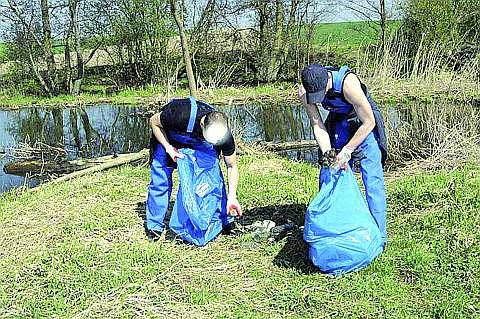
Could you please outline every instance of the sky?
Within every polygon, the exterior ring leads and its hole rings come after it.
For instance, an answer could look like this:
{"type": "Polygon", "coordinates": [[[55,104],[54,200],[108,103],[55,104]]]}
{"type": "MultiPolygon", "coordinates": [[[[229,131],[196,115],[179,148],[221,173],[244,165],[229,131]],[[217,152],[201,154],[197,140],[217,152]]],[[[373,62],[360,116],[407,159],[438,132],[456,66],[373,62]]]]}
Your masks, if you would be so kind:
{"type": "MultiPolygon", "coordinates": [[[[318,4],[332,2],[336,4],[335,6],[329,5],[323,5],[328,13],[326,13],[324,17],[323,16],[321,22],[337,22],[358,21],[365,20],[365,18],[361,18],[359,15],[348,9],[343,6],[341,2],[346,3],[352,6],[368,6],[369,3],[377,4],[380,0],[357,0],[353,1],[349,0],[318,0],[318,4]]],[[[394,9],[404,0],[385,0],[387,12],[395,12],[398,17],[398,9],[394,9]]],[[[251,17],[248,13],[240,17],[236,17],[237,21],[236,23],[240,26],[245,27],[252,26],[251,17]]]]}
{"type": "MultiPolygon", "coordinates": [[[[355,21],[365,20],[362,19],[352,11],[344,8],[339,5],[332,13],[325,17],[327,22],[334,22],[355,21]]],[[[392,11],[399,11],[394,9],[393,5],[397,6],[402,1],[398,0],[385,0],[387,12],[392,11]]],[[[362,0],[350,1],[346,0],[345,2],[352,4],[361,5],[367,5],[368,2],[372,3],[377,3],[380,1],[374,0],[362,0]]]]}

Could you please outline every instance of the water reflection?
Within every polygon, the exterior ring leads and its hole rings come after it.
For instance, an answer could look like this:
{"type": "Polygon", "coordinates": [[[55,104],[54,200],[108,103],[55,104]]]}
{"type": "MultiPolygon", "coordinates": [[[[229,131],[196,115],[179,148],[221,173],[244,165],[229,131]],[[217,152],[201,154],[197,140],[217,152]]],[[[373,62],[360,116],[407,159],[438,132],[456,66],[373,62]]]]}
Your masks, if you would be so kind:
{"type": "MultiPolygon", "coordinates": [[[[147,118],[131,115],[144,113],[145,108],[141,106],[136,107],[114,106],[110,104],[99,104],[94,106],[60,109],[29,108],[12,111],[0,111],[0,156],[2,149],[15,147],[21,142],[40,142],[65,149],[70,160],[80,157],[96,157],[116,153],[136,152],[148,146],[150,131],[147,118]]],[[[232,127],[237,137],[247,142],[254,141],[289,141],[314,139],[307,114],[300,105],[277,105],[240,105],[223,108],[231,120],[232,127]]],[[[395,137],[395,132],[407,129],[411,117],[417,108],[397,105],[393,107],[383,107],[383,114],[391,137],[395,137]]],[[[34,178],[25,182],[25,178],[5,174],[2,169],[8,158],[0,158],[0,193],[21,184],[35,185],[38,181],[34,178]]],[[[306,160],[314,163],[318,162],[317,148],[307,150],[296,150],[282,153],[292,160],[306,160]]],[[[326,118],[327,112],[322,111],[322,119],[326,118]]],[[[395,138],[391,138],[390,144],[396,144],[395,138]]]]}
{"type": "MultiPolygon", "coordinates": [[[[28,108],[14,111],[0,111],[0,149],[15,148],[21,142],[32,143],[36,141],[62,148],[66,150],[68,159],[73,159],[81,157],[91,158],[116,153],[136,152],[148,146],[150,130],[147,119],[133,114],[141,114],[145,110],[142,106],[136,107],[115,106],[108,104],[101,104],[93,106],[61,109],[28,108]]],[[[258,140],[267,141],[290,141],[313,138],[307,116],[302,107],[286,105],[264,105],[250,106],[241,105],[223,108],[231,120],[233,129],[237,137],[249,142],[258,140]]],[[[31,178],[26,181],[24,177],[8,175],[3,172],[3,167],[7,159],[0,159],[0,192],[25,183],[31,186],[38,184],[37,178],[31,178]]],[[[287,152],[286,155],[293,159],[299,158],[299,152],[287,152]]],[[[313,156],[306,156],[315,162],[316,151],[312,151],[313,156]]]]}
{"type": "MultiPolygon", "coordinates": [[[[36,141],[65,149],[69,159],[84,157],[90,158],[115,153],[122,153],[135,152],[145,147],[149,140],[149,131],[147,120],[143,118],[128,116],[133,112],[142,112],[144,107],[120,107],[107,104],[102,104],[94,106],[65,109],[53,109],[29,108],[13,111],[0,111],[0,150],[8,150],[18,146],[20,142],[32,143],[36,141]]],[[[4,192],[12,187],[22,185],[26,182],[30,187],[38,184],[38,179],[32,178],[26,179],[22,177],[8,175],[3,172],[3,167],[10,157],[0,158],[0,192],[4,192]]]]}
{"type": "Polygon", "coordinates": [[[308,117],[302,106],[292,105],[260,105],[248,106],[240,105],[238,106],[232,106],[224,109],[231,120],[233,129],[237,135],[247,142],[259,140],[268,142],[275,141],[290,141],[312,139],[313,135],[309,123],[308,117]]]}

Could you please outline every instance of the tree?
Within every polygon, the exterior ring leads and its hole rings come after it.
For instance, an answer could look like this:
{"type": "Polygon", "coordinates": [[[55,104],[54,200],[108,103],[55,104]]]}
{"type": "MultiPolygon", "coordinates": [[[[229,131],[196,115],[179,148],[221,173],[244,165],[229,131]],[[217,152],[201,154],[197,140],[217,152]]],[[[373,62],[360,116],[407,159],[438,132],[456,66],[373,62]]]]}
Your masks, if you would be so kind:
{"type": "Polygon", "coordinates": [[[48,0],[42,0],[38,3],[34,1],[8,0],[6,4],[2,6],[2,16],[8,20],[12,25],[12,40],[16,41],[16,52],[20,54],[17,58],[26,61],[31,73],[38,82],[47,96],[52,96],[58,93],[56,85],[56,70],[52,44],[52,33],[48,5],[48,0]],[[41,16],[36,15],[37,9],[37,5],[40,5],[41,16]],[[45,73],[41,68],[42,62],[47,65],[45,73]],[[41,32],[39,26],[41,23],[41,32]]]}
{"type": "Polygon", "coordinates": [[[382,52],[384,50],[387,38],[388,21],[394,18],[394,0],[390,1],[391,5],[388,9],[387,4],[385,0],[368,0],[354,1],[342,0],[339,5],[349,10],[362,20],[367,22],[379,35],[380,47],[382,52]]]}
{"type": "Polygon", "coordinates": [[[321,15],[316,13],[325,9],[323,5],[325,1],[307,0],[238,0],[232,8],[231,15],[253,16],[253,25],[251,29],[250,35],[255,37],[256,46],[256,50],[258,58],[256,62],[257,70],[257,75],[260,80],[269,82],[277,80],[279,74],[281,69],[285,65],[290,54],[298,43],[300,39],[306,37],[304,32],[306,24],[313,25],[321,15]],[[295,42],[293,37],[295,34],[296,37],[295,42]]]}
{"type": "Polygon", "coordinates": [[[197,97],[197,89],[195,77],[193,71],[191,60],[190,52],[184,26],[184,21],[182,15],[182,13],[178,11],[178,7],[176,1],[177,0],[170,0],[170,7],[171,13],[174,19],[177,26],[180,38],[184,61],[186,68],[187,75],[189,88],[191,97],[197,97]]]}
{"type": "Polygon", "coordinates": [[[478,46],[478,42],[480,33],[480,0],[447,0],[443,1],[429,0],[407,0],[402,7],[403,13],[403,31],[409,43],[410,51],[413,56],[422,45],[428,50],[435,46],[446,49],[450,52],[457,50],[466,45],[478,46]]]}
{"type": "Polygon", "coordinates": [[[168,7],[168,0],[95,0],[92,5],[92,9],[96,23],[92,23],[91,28],[102,30],[102,37],[105,41],[105,46],[101,49],[109,57],[108,66],[110,79],[118,85],[128,85],[135,86],[162,83],[170,78],[177,55],[171,52],[169,45],[169,40],[174,34],[174,27],[168,7]]]}
{"type": "Polygon", "coordinates": [[[84,72],[85,65],[89,62],[100,45],[101,41],[92,49],[83,47],[81,41],[82,37],[80,21],[85,24],[89,21],[88,12],[84,12],[80,18],[80,4],[84,4],[85,9],[86,0],[37,0],[33,1],[21,0],[8,0],[6,4],[0,7],[0,14],[8,23],[5,30],[7,40],[12,44],[13,50],[11,50],[12,60],[18,63],[27,65],[31,75],[38,83],[43,93],[48,96],[54,96],[60,93],[68,93],[79,94],[84,72]],[[75,67],[72,66],[71,48],[73,45],[76,55],[75,67]],[[55,55],[55,49],[62,50],[64,59],[60,59],[60,54],[55,55]],[[75,77],[72,82],[72,71],[76,71],[75,77]],[[85,59],[82,54],[91,51],[85,59]],[[58,71],[63,68],[63,72],[58,71]]]}

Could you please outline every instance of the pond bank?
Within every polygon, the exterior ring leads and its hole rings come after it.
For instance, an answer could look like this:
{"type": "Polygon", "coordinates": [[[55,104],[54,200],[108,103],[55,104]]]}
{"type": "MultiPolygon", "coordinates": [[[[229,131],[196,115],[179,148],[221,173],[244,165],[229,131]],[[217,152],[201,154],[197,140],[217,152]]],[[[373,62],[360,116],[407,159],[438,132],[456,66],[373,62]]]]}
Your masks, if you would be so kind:
{"type": "MultiPolygon", "coordinates": [[[[27,184],[35,187],[39,175],[29,174],[28,178],[6,174],[2,169],[6,165],[19,159],[33,159],[42,160],[42,173],[46,169],[43,165],[52,156],[59,160],[74,160],[80,158],[92,158],[113,154],[134,153],[148,146],[151,133],[145,113],[148,107],[105,104],[98,104],[63,109],[46,107],[24,108],[20,110],[0,110],[0,156],[0,177],[0,193],[11,188],[27,184]],[[62,150],[62,157],[42,151],[45,145],[62,150]],[[32,151],[34,156],[26,156],[25,150],[32,151]]],[[[476,161],[480,158],[480,150],[477,142],[479,135],[480,108],[467,104],[457,104],[449,102],[428,103],[418,102],[383,104],[389,142],[389,159],[385,170],[389,171],[410,164],[412,160],[425,160],[418,166],[441,168],[460,166],[464,163],[476,161]]],[[[249,142],[253,142],[259,151],[265,150],[263,142],[273,142],[288,143],[308,140],[303,149],[283,151],[281,154],[293,160],[303,160],[313,163],[318,163],[318,152],[315,146],[309,120],[304,108],[296,103],[255,103],[220,107],[231,120],[231,127],[237,140],[246,143],[244,151],[253,146],[249,142]]]]}
{"type": "MultiPolygon", "coordinates": [[[[477,82],[466,80],[458,80],[421,82],[405,80],[395,80],[367,79],[366,83],[375,99],[380,103],[392,103],[414,101],[431,102],[437,99],[446,99],[452,102],[480,104],[480,87],[477,82]]],[[[190,95],[187,89],[170,90],[160,86],[152,86],[145,89],[128,88],[112,94],[87,93],[88,91],[78,96],[65,95],[51,98],[28,96],[3,96],[0,100],[0,109],[16,109],[22,107],[70,107],[103,103],[123,105],[144,105],[151,108],[155,108],[166,103],[173,97],[184,97],[190,95]]],[[[288,83],[277,83],[275,84],[261,84],[257,86],[236,86],[199,90],[199,98],[215,105],[234,105],[260,103],[297,103],[297,97],[296,84],[288,83]]]]}
{"type": "MultiPolygon", "coordinates": [[[[275,244],[257,243],[249,233],[236,237],[223,235],[202,250],[164,238],[155,243],[148,242],[143,229],[145,195],[150,173],[146,167],[125,166],[55,185],[42,185],[38,191],[19,194],[13,191],[0,196],[0,288],[2,292],[0,312],[7,316],[44,317],[104,317],[106,313],[113,317],[151,316],[197,318],[263,318],[316,318],[335,313],[335,317],[393,318],[418,317],[475,317],[480,312],[478,295],[472,292],[479,291],[480,247],[476,236],[479,226],[478,211],[480,196],[480,166],[470,166],[448,172],[440,171],[411,176],[406,173],[387,184],[389,243],[387,250],[365,270],[336,278],[323,275],[314,269],[307,260],[307,251],[299,231],[275,244]]],[[[306,163],[296,163],[272,155],[241,156],[240,163],[241,177],[238,192],[245,211],[244,224],[249,224],[258,219],[271,219],[280,223],[288,219],[302,225],[306,207],[318,188],[318,169],[306,163]]]]}

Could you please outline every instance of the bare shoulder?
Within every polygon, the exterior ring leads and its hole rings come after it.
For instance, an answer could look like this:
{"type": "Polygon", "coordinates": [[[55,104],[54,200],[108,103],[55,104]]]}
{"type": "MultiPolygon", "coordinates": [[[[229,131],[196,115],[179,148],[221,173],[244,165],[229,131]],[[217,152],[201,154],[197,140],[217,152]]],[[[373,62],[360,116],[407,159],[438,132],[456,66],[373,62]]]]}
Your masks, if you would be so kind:
{"type": "Polygon", "coordinates": [[[161,125],[160,118],[161,112],[161,111],[154,114],[150,117],[150,123],[155,125],[159,126],[161,125]]]}
{"type": "Polygon", "coordinates": [[[343,92],[346,100],[355,106],[360,106],[362,105],[366,107],[369,105],[366,95],[362,88],[362,85],[358,77],[353,73],[351,73],[346,76],[344,83],[343,92]]]}
{"type": "Polygon", "coordinates": [[[363,92],[361,85],[361,83],[357,75],[353,73],[348,73],[344,80],[343,89],[343,90],[348,93],[352,93],[355,91],[359,90],[363,92]]]}

